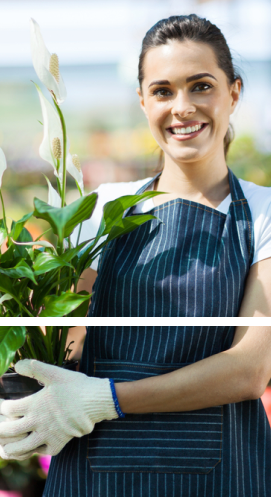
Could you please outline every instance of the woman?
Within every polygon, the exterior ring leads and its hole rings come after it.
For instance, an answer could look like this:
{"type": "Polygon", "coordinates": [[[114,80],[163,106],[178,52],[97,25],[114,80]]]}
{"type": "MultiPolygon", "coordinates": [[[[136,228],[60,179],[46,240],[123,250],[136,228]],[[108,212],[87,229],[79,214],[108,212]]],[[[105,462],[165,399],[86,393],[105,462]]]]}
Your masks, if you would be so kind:
{"type": "MultiPolygon", "coordinates": [[[[35,361],[21,361],[15,366],[18,373],[38,379],[46,387],[33,396],[17,401],[2,401],[0,431],[1,457],[23,459],[36,452],[57,455],[52,461],[43,497],[106,497],[189,497],[268,496],[271,483],[271,430],[260,398],[271,376],[271,327],[187,326],[170,327],[130,326],[88,327],[79,374],[35,361]]],[[[271,308],[267,289],[270,254],[266,249],[266,259],[256,261],[253,222],[242,186],[226,166],[223,143],[227,130],[229,117],[238,102],[242,79],[234,77],[229,53],[223,35],[210,22],[193,15],[176,17],[161,21],[146,34],[140,61],[141,104],[148,117],[152,131],[165,153],[165,168],[156,179],[156,187],[169,193],[155,199],[155,211],[165,224],[158,221],[120,240],[102,255],[90,315],[142,316],[165,315],[225,316],[269,314],[271,308]],[[229,208],[225,214],[220,205],[224,198],[229,208]]],[[[260,189],[264,207],[268,204],[269,189],[260,189]]],[[[154,185],[152,181],[141,184],[143,190],[154,185]]]]}

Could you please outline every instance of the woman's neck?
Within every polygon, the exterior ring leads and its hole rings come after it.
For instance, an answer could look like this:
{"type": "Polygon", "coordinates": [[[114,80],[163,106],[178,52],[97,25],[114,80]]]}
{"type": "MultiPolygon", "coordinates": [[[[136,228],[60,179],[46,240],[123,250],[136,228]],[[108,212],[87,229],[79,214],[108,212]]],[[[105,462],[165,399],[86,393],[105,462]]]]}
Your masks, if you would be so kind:
{"type": "Polygon", "coordinates": [[[218,162],[210,160],[203,163],[188,163],[180,165],[170,160],[166,160],[164,168],[160,177],[154,187],[158,191],[169,192],[165,195],[160,195],[153,199],[155,206],[159,205],[169,200],[177,198],[181,198],[197,202],[215,208],[224,200],[230,192],[228,177],[228,171],[225,159],[218,162]]]}

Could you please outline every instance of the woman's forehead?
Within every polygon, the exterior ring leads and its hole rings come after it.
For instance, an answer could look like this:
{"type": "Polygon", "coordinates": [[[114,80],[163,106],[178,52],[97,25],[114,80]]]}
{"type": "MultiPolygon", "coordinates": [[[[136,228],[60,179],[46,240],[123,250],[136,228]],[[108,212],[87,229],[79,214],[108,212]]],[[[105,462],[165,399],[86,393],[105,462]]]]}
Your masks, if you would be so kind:
{"type": "Polygon", "coordinates": [[[148,80],[152,79],[161,79],[161,76],[177,74],[185,79],[193,74],[202,73],[210,73],[216,76],[222,70],[218,67],[215,54],[211,46],[206,43],[196,42],[189,40],[181,41],[175,40],[171,40],[166,44],[150,49],[146,54],[144,61],[144,79],[148,80]]]}

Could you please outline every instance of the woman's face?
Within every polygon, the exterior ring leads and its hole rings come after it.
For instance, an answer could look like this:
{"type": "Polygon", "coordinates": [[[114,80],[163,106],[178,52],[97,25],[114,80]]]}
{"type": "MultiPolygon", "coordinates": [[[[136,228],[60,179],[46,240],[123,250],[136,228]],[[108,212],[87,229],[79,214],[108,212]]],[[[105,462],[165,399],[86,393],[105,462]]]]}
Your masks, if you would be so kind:
{"type": "Polygon", "coordinates": [[[213,49],[209,45],[188,40],[181,42],[174,39],[165,44],[149,50],[146,54],[144,61],[144,79],[142,85],[142,93],[138,90],[141,105],[147,117],[151,131],[155,139],[164,152],[175,161],[188,162],[207,158],[211,155],[224,154],[223,140],[228,128],[229,118],[238,102],[241,86],[240,80],[236,80],[230,87],[225,72],[218,67],[213,49]]]}

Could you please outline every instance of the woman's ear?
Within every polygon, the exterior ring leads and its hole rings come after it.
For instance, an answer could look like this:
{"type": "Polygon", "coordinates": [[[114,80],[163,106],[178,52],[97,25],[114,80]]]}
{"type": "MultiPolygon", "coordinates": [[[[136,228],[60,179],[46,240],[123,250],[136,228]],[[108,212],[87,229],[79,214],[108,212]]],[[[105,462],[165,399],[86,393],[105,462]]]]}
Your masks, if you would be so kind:
{"type": "Polygon", "coordinates": [[[137,87],[136,91],[139,97],[141,109],[142,109],[147,119],[148,119],[148,117],[145,106],[144,101],[143,95],[139,87],[138,89],[137,87]]]}
{"type": "Polygon", "coordinates": [[[236,79],[234,83],[232,84],[230,92],[231,94],[230,115],[231,114],[234,112],[234,111],[236,107],[239,100],[240,95],[241,91],[241,81],[240,79],[236,79]]]}

